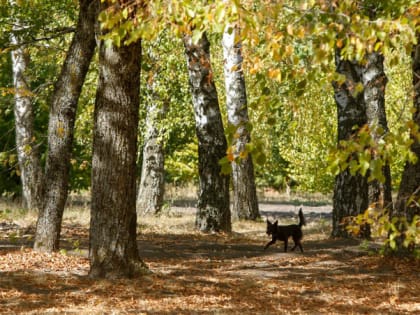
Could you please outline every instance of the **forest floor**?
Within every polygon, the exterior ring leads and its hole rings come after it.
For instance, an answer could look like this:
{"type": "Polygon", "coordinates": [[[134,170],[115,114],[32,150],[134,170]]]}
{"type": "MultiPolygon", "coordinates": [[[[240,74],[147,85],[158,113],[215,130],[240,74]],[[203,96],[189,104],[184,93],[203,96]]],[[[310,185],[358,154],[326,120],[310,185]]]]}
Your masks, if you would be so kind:
{"type": "MultiPolygon", "coordinates": [[[[264,251],[263,247],[270,239],[265,233],[265,222],[234,222],[232,235],[194,233],[194,207],[185,203],[168,207],[160,217],[139,218],[138,244],[142,258],[152,273],[135,279],[111,280],[95,280],[88,278],[89,262],[87,258],[88,244],[88,222],[89,211],[86,207],[66,212],[62,233],[62,252],[51,254],[38,253],[31,250],[34,232],[35,216],[23,215],[17,216],[0,204],[0,314],[288,314],[420,314],[420,262],[383,257],[378,253],[379,244],[329,238],[330,229],[331,207],[327,205],[313,206],[302,206],[308,224],[304,227],[303,254],[299,251],[283,253],[283,243],[276,244],[264,251]]],[[[260,206],[263,218],[275,218],[285,224],[296,222],[299,206],[291,204],[265,203],[260,206]]]]}

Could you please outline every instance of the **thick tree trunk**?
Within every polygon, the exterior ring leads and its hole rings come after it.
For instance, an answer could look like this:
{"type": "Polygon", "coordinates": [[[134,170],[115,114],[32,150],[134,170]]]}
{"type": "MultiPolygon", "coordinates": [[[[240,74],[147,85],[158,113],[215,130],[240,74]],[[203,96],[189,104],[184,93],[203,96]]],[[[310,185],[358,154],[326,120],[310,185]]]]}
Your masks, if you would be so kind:
{"type": "Polygon", "coordinates": [[[38,218],[34,248],[41,251],[51,251],[58,250],[62,219],[64,208],[68,194],[69,166],[74,134],[74,126],[78,101],[87,72],[96,46],[95,37],[95,26],[98,14],[98,1],[90,0],[80,0],[79,18],[75,34],[63,65],[61,73],[55,85],[50,111],[48,134],[48,150],[45,173],[45,185],[44,202],[38,218]]]}
{"type": "MultiPolygon", "coordinates": [[[[387,79],[384,69],[384,58],[382,54],[375,52],[367,54],[367,63],[362,72],[362,80],[364,87],[364,98],[368,123],[373,139],[377,142],[388,132],[388,128],[385,107],[385,90],[387,79]]],[[[385,208],[392,209],[392,188],[390,166],[386,163],[382,170],[385,181],[381,183],[377,178],[369,183],[369,204],[380,209],[385,208]]],[[[378,157],[374,156],[371,158],[375,159],[378,157]]]]}
{"type": "MultiPolygon", "coordinates": [[[[167,106],[160,108],[152,96],[151,103],[147,106],[146,125],[146,130],[145,141],[143,149],[143,154],[141,175],[137,199],[137,212],[142,214],[151,213],[156,214],[160,212],[163,206],[164,188],[164,149],[163,140],[161,136],[161,126],[159,126],[159,122],[166,116],[167,106]]],[[[148,86],[153,96],[154,93],[153,90],[153,83],[148,86]]]]}
{"type": "Polygon", "coordinates": [[[140,80],[141,41],[118,48],[113,45],[108,46],[101,40],[99,51],[99,79],[95,107],[92,173],[92,196],[90,234],[90,276],[111,278],[120,277],[130,277],[143,273],[146,268],[139,256],[136,240],[137,217],[136,212],[136,164],[138,121],[140,80]]]}
{"type": "MultiPolygon", "coordinates": [[[[335,93],[334,95],[337,106],[338,124],[338,143],[342,140],[349,140],[356,136],[361,127],[367,123],[367,119],[363,93],[355,93],[355,88],[357,83],[361,82],[362,67],[359,63],[345,60],[341,58],[339,49],[337,49],[335,58],[336,60],[336,71],[346,77],[346,81],[343,84],[333,83],[335,93]]],[[[337,237],[348,237],[350,236],[346,230],[346,225],[342,224],[346,217],[355,216],[365,211],[368,207],[368,186],[367,179],[360,174],[352,175],[348,168],[337,175],[335,183],[333,201],[333,227],[332,236],[337,237]]],[[[368,237],[370,232],[368,227],[362,231],[362,237],[368,237]]]]}
{"type": "Polygon", "coordinates": [[[215,231],[231,231],[231,219],[229,205],[229,176],[221,173],[221,167],[218,162],[226,155],[227,145],[221,116],[218,101],[217,93],[213,77],[210,60],[210,44],[205,34],[202,37],[195,45],[193,42],[191,36],[184,36],[184,42],[191,90],[195,115],[198,144],[199,170],[200,184],[197,209],[196,226],[199,230],[208,232],[215,231]]]}
{"type": "Polygon", "coordinates": [[[233,126],[236,130],[233,140],[234,154],[235,159],[232,165],[233,201],[232,215],[238,219],[249,219],[254,220],[260,217],[255,183],[253,162],[251,154],[244,154],[246,144],[250,142],[249,120],[247,106],[247,102],[245,80],[242,66],[243,58],[241,52],[241,43],[237,40],[236,36],[238,29],[228,25],[223,35],[224,71],[225,77],[226,101],[229,124],[233,126]]]}
{"type": "MultiPolygon", "coordinates": [[[[14,109],[16,140],[16,144],[22,188],[23,206],[28,209],[34,209],[39,210],[41,206],[42,196],[42,170],[39,151],[37,146],[34,128],[34,111],[30,89],[26,75],[30,57],[27,47],[21,45],[22,39],[15,33],[21,31],[24,27],[19,20],[16,20],[10,38],[11,44],[17,47],[11,53],[13,69],[13,79],[15,91],[15,104],[14,109]]],[[[11,5],[14,5],[14,1],[10,1],[11,5]]]]}
{"type": "MultiPolygon", "coordinates": [[[[413,142],[410,149],[414,152],[418,159],[417,163],[414,164],[409,162],[406,163],[403,174],[395,207],[395,215],[405,217],[408,222],[412,222],[414,215],[420,215],[420,142],[418,137],[413,137],[413,142]]],[[[413,105],[415,110],[413,114],[413,121],[420,127],[420,32],[417,35],[417,44],[414,48],[412,54],[413,87],[414,93],[413,105]]]]}

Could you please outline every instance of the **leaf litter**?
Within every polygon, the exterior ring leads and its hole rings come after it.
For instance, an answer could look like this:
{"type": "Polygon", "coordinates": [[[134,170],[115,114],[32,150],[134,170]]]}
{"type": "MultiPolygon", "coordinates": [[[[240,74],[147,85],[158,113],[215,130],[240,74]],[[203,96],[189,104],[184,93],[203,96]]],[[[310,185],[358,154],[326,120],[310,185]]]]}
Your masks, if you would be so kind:
{"type": "Polygon", "coordinates": [[[143,230],[138,236],[139,249],[142,257],[153,273],[136,279],[105,280],[95,280],[88,278],[89,262],[87,257],[88,227],[74,222],[64,222],[62,239],[66,251],[49,254],[36,252],[30,249],[33,231],[19,231],[19,226],[4,223],[0,232],[0,314],[245,314],[420,314],[420,261],[383,257],[351,240],[335,240],[313,229],[306,232],[303,244],[305,252],[284,253],[281,242],[264,252],[263,247],[267,239],[263,222],[246,224],[246,231],[236,231],[229,235],[205,234],[187,231],[173,233],[163,229],[143,230]]]}

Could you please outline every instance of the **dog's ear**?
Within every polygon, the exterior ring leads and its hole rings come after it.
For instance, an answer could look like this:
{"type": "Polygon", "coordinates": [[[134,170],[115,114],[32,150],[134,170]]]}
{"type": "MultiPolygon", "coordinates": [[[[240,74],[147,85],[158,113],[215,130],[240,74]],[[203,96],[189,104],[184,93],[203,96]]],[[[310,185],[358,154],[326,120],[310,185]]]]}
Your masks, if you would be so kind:
{"type": "Polygon", "coordinates": [[[278,220],[276,220],[273,225],[277,225],[276,226],[278,225],[278,220]]]}

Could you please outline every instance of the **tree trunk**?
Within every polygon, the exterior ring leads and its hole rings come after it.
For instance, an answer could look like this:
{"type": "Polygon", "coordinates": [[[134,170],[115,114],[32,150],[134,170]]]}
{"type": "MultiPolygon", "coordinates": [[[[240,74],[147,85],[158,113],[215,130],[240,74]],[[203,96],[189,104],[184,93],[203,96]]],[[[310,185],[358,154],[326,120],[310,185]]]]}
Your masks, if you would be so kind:
{"type": "Polygon", "coordinates": [[[232,26],[228,26],[223,35],[224,71],[225,77],[226,99],[228,122],[236,129],[233,139],[234,155],[235,159],[232,164],[233,202],[232,215],[238,219],[247,219],[254,220],[260,217],[255,183],[253,161],[251,155],[246,153],[246,144],[250,142],[249,120],[248,116],[247,103],[245,80],[242,66],[243,58],[241,52],[241,42],[237,41],[236,36],[238,29],[232,26]]]}
{"type": "MultiPolygon", "coordinates": [[[[21,21],[16,20],[10,38],[11,44],[17,47],[11,53],[13,69],[13,79],[15,91],[15,104],[14,109],[16,140],[16,144],[22,188],[23,206],[28,209],[34,209],[39,210],[41,206],[42,196],[42,170],[39,153],[34,130],[34,111],[30,89],[26,75],[30,57],[27,47],[21,45],[22,40],[18,34],[24,27],[21,21]]],[[[15,5],[15,1],[10,1],[10,5],[15,5]]]]}
{"type": "Polygon", "coordinates": [[[90,231],[90,276],[111,278],[120,277],[130,277],[143,273],[146,268],[139,256],[136,240],[137,219],[136,214],[136,164],[138,121],[140,80],[141,41],[117,48],[115,45],[107,45],[101,40],[99,51],[99,79],[95,105],[92,174],[92,197],[90,231]]]}
{"type": "Polygon", "coordinates": [[[151,103],[147,106],[146,125],[146,130],[145,141],[143,149],[143,154],[141,176],[137,199],[137,212],[142,214],[151,213],[156,214],[160,212],[163,206],[164,188],[164,149],[163,140],[161,137],[161,128],[158,123],[166,116],[167,106],[159,108],[154,95],[153,87],[154,83],[153,82],[148,86],[152,95],[151,103]]]}
{"type": "MultiPolygon", "coordinates": [[[[364,98],[368,123],[373,139],[377,142],[389,131],[387,121],[385,107],[385,90],[387,79],[384,69],[384,58],[382,54],[375,52],[367,54],[367,63],[362,72],[362,80],[364,87],[364,98]]],[[[369,204],[381,209],[385,208],[392,209],[392,188],[390,166],[387,162],[381,170],[386,181],[382,182],[376,179],[369,183],[369,204]]],[[[372,159],[378,159],[373,154],[372,159]]]]}
{"type": "MultiPolygon", "coordinates": [[[[405,217],[411,223],[415,215],[420,215],[420,142],[418,137],[412,137],[413,142],[411,146],[412,152],[417,156],[418,160],[415,164],[407,162],[404,169],[395,208],[395,215],[405,217]]],[[[417,33],[417,44],[414,48],[412,54],[413,87],[414,91],[414,96],[413,103],[414,107],[413,120],[420,127],[420,33],[417,33]]]]}
{"type": "Polygon", "coordinates": [[[196,226],[199,230],[207,232],[218,231],[231,232],[231,219],[229,205],[229,176],[221,173],[221,168],[219,161],[226,155],[227,145],[221,116],[218,101],[217,93],[213,77],[210,60],[210,44],[205,34],[204,34],[196,44],[193,43],[191,36],[184,36],[184,43],[188,69],[190,86],[192,93],[193,104],[195,115],[198,144],[199,170],[200,184],[197,209],[196,226]]]}
{"type": "Polygon", "coordinates": [[[38,218],[34,247],[38,251],[53,251],[59,249],[59,242],[63,212],[68,192],[69,171],[74,132],[74,126],[78,101],[87,72],[96,46],[95,37],[95,26],[98,14],[97,1],[89,0],[80,0],[79,18],[75,33],[53,93],[50,112],[48,131],[48,151],[45,172],[45,185],[44,202],[38,218]]]}
{"type": "MultiPolygon", "coordinates": [[[[334,82],[334,95],[337,106],[338,124],[338,144],[342,140],[349,140],[357,136],[359,129],[367,123],[366,111],[363,93],[355,93],[355,87],[361,81],[362,67],[359,63],[346,60],[343,60],[339,49],[337,49],[335,57],[336,63],[336,71],[346,77],[346,81],[342,84],[334,82]]],[[[333,201],[333,227],[332,236],[337,237],[348,237],[350,236],[346,230],[346,226],[343,221],[346,217],[355,216],[365,211],[368,207],[368,186],[367,179],[360,174],[352,175],[348,168],[337,175],[335,183],[333,201]]],[[[362,231],[362,237],[368,237],[370,232],[368,227],[362,231]]]]}

